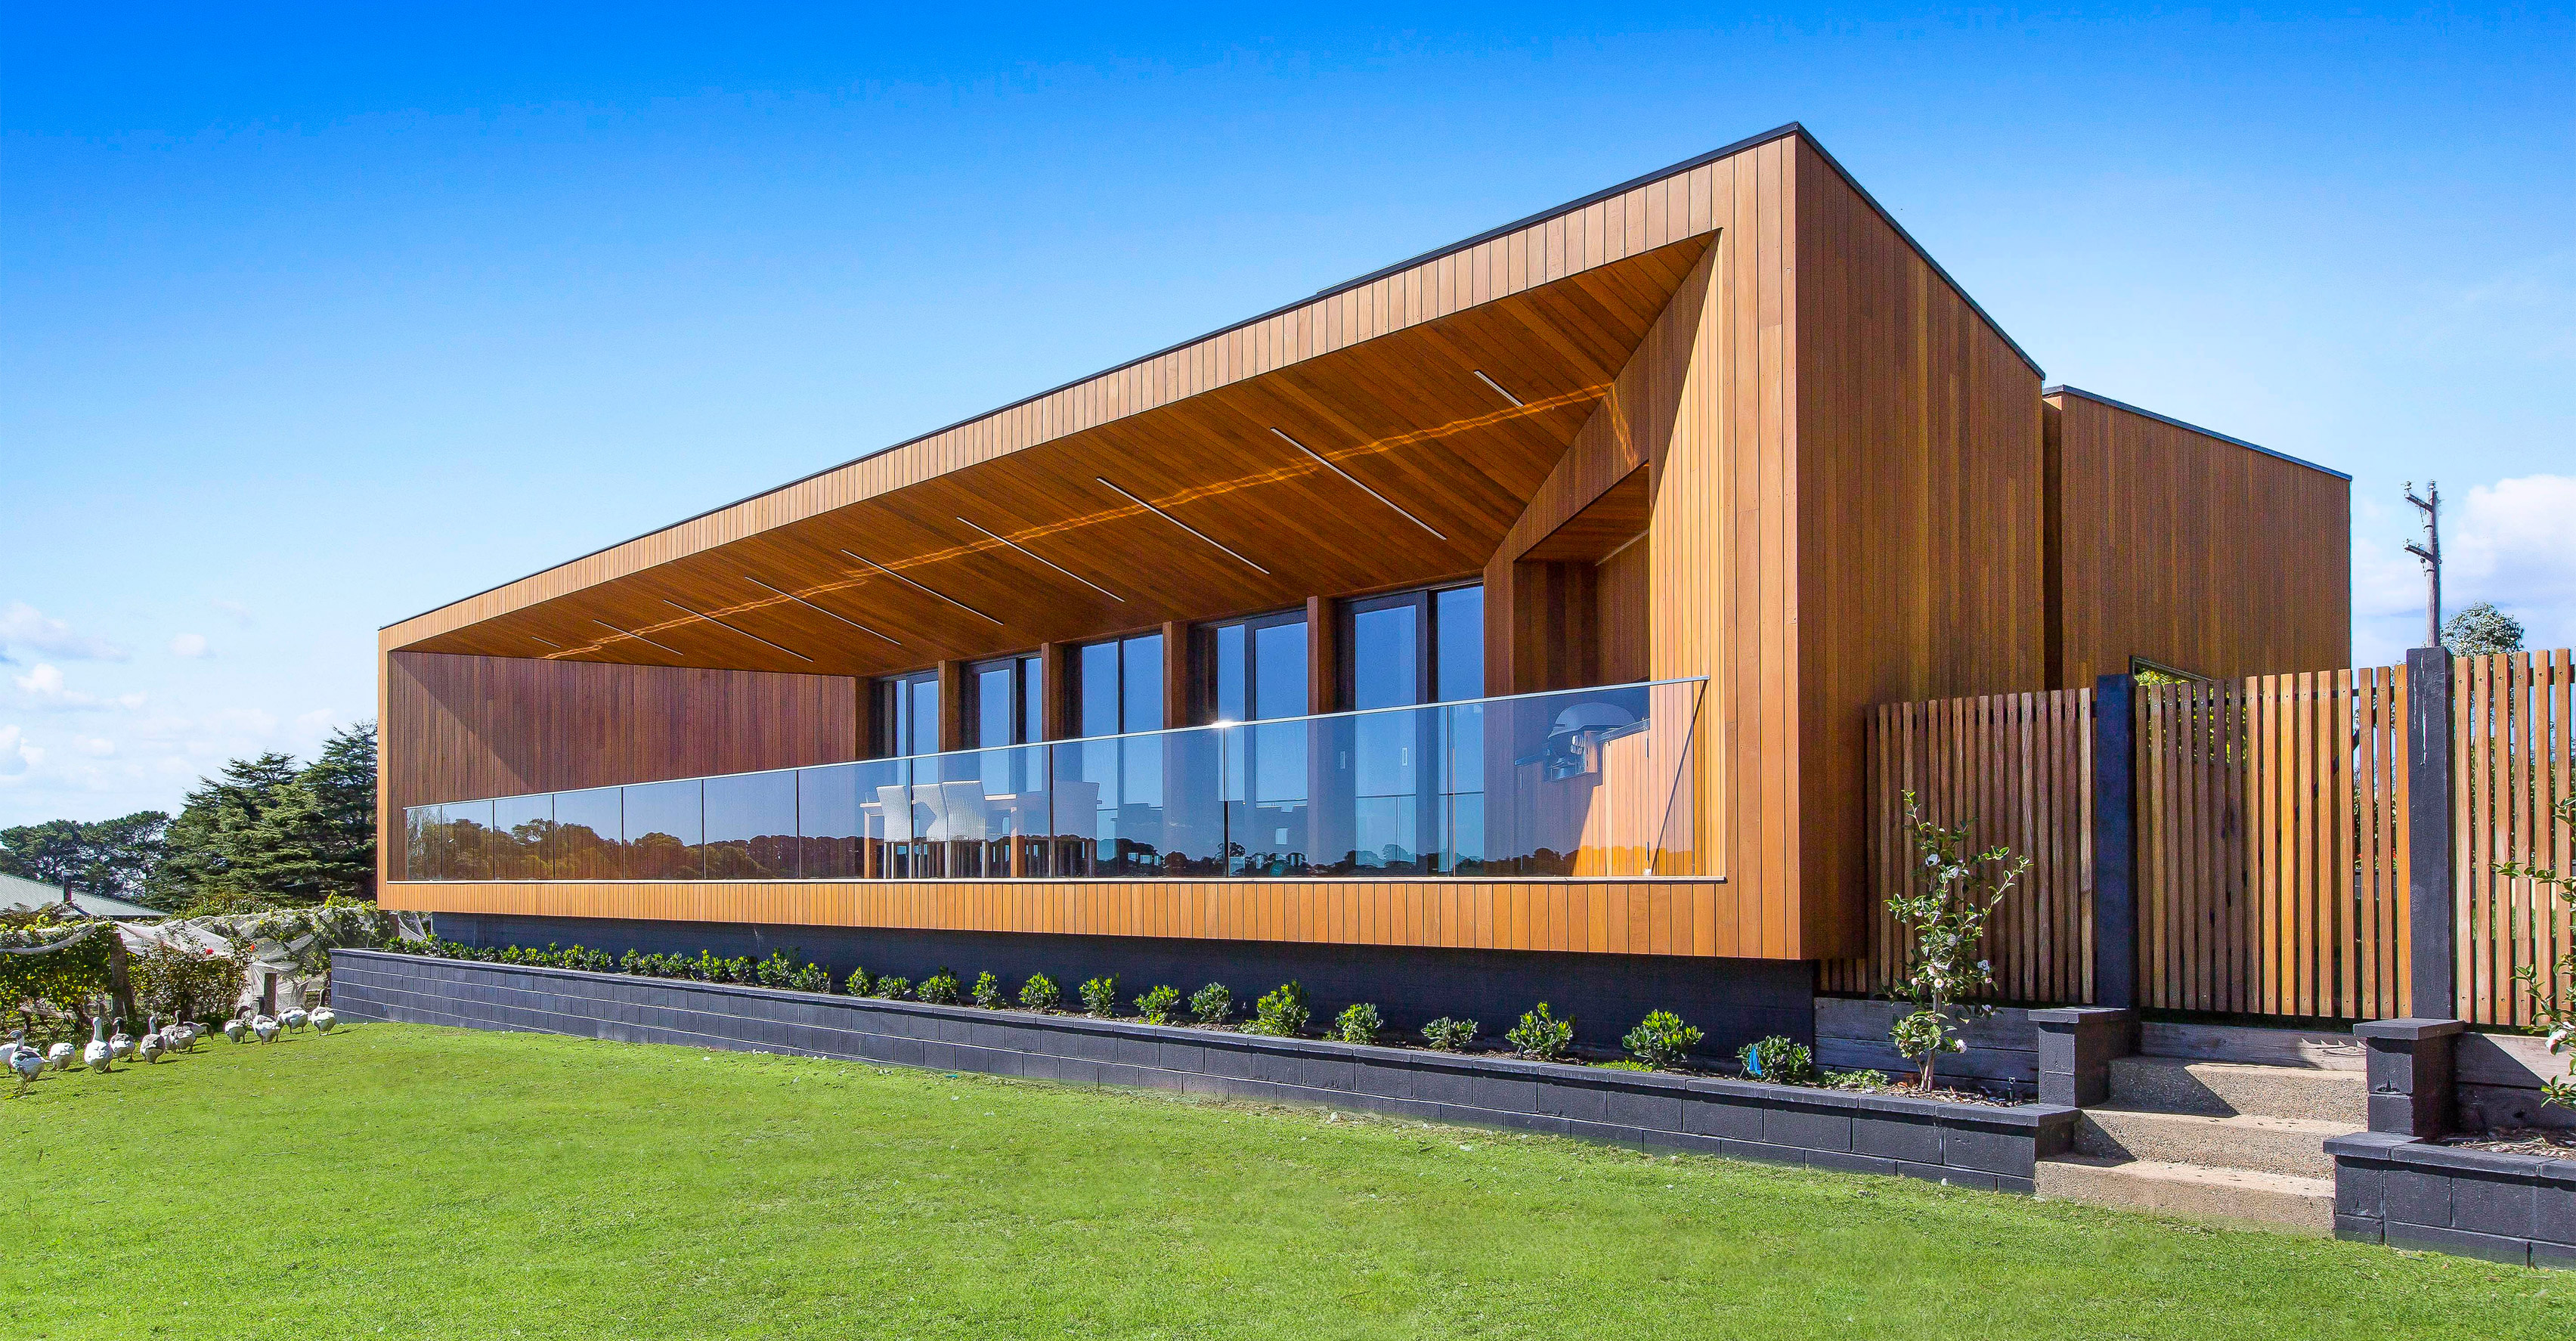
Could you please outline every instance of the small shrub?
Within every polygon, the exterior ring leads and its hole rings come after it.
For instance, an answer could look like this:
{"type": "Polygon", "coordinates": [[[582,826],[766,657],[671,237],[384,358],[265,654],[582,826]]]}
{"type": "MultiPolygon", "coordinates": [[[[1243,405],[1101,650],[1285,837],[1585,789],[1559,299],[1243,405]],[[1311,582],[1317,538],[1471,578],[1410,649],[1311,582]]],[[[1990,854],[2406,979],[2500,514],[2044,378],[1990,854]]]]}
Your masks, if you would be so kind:
{"type": "Polygon", "coordinates": [[[1534,1011],[1525,1013],[1505,1037],[1517,1053],[1523,1056],[1542,1060],[1556,1060],[1563,1057],[1571,1045],[1574,1033],[1573,1019],[1557,1020],[1551,1015],[1548,1003],[1540,1002],[1534,1011]]]}
{"type": "Polygon", "coordinates": [[[1249,1032],[1292,1038],[1301,1032],[1311,1017],[1306,994],[1300,983],[1292,980],[1258,999],[1253,1023],[1246,1027],[1249,1032]]]}
{"type": "Polygon", "coordinates": [[[1426,1043],[1434,1049],[1451,1052],[1462,1051],[1477,1038],[1478,1023],[1473,1020],[1464,1020],[1444,1016],[1425,1025],[1421,1032],[1426,1043]]]}
{"type": "Polygon", "coordinates": [[[846,979],[845,986],[847,993],[854,997],[865,997],[873,995],[873,979],[864,967],[858,967],[853,969],[846,979]]]}
{"type": "MultiPolygon", "coordinates": [[[[775,951],[755,965],[754,975],[758,985],[785,990],[792,983],[800,965],[784,951],[775,951]]],[[[580,947],[574,947],[577,954],[580,947]]]]}
{"type": "Polygon", "coordinates": [[[832,981],[830,973],[820,965],[809,962],[797,970],[791,977],[788,985],[792,990],[818,994],[827,994],[831,991],[832,981]]]}
{"type": "Polygon", "coordinates": [[[912,985],[909,979],[897,976],[888,975],[877,978],[874,985],[873,995],[886,999],[901,999],[911,991],[912,985]]]}
{"type": "Polygon", "coordinates": [[[1041,973],[1032,975],[1024,984],[1018,995],[1019,1002],[1025,1009],[1043,1013],[1055,1010],[1060,1002],[1060,990],[1051,980],[1041,973]]]}
{"type": "Polygon", "coordinates": [[[988,1009],[1001,1009],[1006,1003],[1006,997],[1000,980],[991,971],[980,972],[972,988],[972,999],[975,1005],[988,1009]]]}
{"type": "Polygon", "coordinates": [[[1180,1004],[1180,996],[1177,988],[1169,985],[1158,985],[1135,999],[1134,1003],[1140,1017],[1147,1023],[1165,1025],[1173,1023],[1180,1004]]]}
{"type": "Polygon", "coordinates": [[[1115,1015],[1117,986],[1116,976],[1110,975],[1087,980],[1081,985],[1080,994],[1087,1014],[1096,1018],[1109,1018],[1115,1015]]]}
{"type": "Polygon", "coordinates": [[[926,1003],[939,1004],[956,1004],[960,994],[960,987],[954,973],[943,967],[932,976],[921,983],[916,993],[918,999],[926,1003]]]}
{"type": "Polygon", "coordinates": [[[1748,1077],[1777,1083],[1804,1084],[1814,1080],[1814,1068],[1810,1049],[1785,1036],[1773,1035],[1739,1049],[1738,1057],[1748,1077]]]}
{"type": "Polygon", "coordinates": [[[1231,1015],[1233,1008],[1230,991],[1223,984],[1211,982],[1192,994],[1189,1000],[1189,1007],[1193,1018],[1201,1025],[1214,1025],[1223,1023],[1231,1015]]]}
{"type": "Polygon", "coordinates": [[[1373,1043],[1384,1024],[1376,1007],[1369,1003],[1357,1003],[1346,1008],[1326,1033],[1329,1038],[1348,1043],[1373,1043]]]}
{"type": "Polygon", "coordinates": [[[1623,1038],[1623,1044],[1632,1055],[1649,1066],[1659,1069],[1680,1065],[1690,1050],[1704,1039],[1704,1031],[1688,1025],[1673,1012],[1658,1010],[1651,1013],[1623,1038]]]}
{"type": "Polygon", "coordinates": [[[1622,1058],[1595,1063],[1596,1068],[1653,1073],[1658,1068],[1636,1060],[1622,1058]]]}
{"type": "Polygon", "coordinates": [[[1846,1071],[1827,1070],[1821,1073],[1816,1083],[1826,1088],[1855,1091],[1883,1090],[1888,1086],[1888,1076],[1872,1068],[1846,1071]]]}

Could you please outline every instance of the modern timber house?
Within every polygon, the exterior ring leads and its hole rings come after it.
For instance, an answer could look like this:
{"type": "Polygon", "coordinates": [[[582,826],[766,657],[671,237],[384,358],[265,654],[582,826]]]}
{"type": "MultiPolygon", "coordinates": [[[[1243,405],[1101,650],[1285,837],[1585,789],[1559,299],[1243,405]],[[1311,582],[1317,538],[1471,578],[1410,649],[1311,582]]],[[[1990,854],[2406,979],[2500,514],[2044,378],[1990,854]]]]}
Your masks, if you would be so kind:
{"type": "Polygon", "coordinates": [[[791,947],[838,970],[1121,976],[1128,987],[1226,981],[1240,998],[1298,977],[1325,1008],[1367,999],[1403,1029],[1444,1013],[1500,1024],[1543,997],[1602,1040],[1659,1006],[1706,1026],[1712,1051],[1769,1032],[1806,1033],[1818,962],[1859,954],[1871,911],[1864,837],[1864,722],[1872,704],[2073,685],[2142,663],[2216,677],[2343,666],[2349,646],[2347,477],[2080,391],[2044,387],[2041,369],[1795,124],[1363,277],[1208,335],[390,626],[381,632],[382,898],[467,941],[734,953],[791,947]]]}

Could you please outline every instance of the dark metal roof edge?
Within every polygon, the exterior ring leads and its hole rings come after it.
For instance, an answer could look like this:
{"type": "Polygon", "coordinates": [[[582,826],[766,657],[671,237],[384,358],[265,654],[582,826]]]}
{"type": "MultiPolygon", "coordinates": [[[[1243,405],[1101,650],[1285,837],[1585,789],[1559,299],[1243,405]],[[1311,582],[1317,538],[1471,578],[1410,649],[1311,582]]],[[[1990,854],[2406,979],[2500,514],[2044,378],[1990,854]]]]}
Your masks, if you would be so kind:
{"type": "Polygon", "coordinates": [[[2137,406],[2066,384],[2042,388],[2042,396],[2073,395],[2243,448],[2350,482],[2352,475],[2320,464],[2137,406]]]}
{"type": "Polygon", "coordinates": [[[1386,266],[1219,328],[922,433],[634,535],[378,627],[380,632],[531,578],[687,524],[1011,410],[1093,380],[1099,379],[1273,318],[1321,300],[1443,258],[1668,178],[1783,138],[1801,137],[2034,372],[2044,377],[2044,371],[1882,205],[1799,122],[1793,121],[1408,259],[1386,266]]]}

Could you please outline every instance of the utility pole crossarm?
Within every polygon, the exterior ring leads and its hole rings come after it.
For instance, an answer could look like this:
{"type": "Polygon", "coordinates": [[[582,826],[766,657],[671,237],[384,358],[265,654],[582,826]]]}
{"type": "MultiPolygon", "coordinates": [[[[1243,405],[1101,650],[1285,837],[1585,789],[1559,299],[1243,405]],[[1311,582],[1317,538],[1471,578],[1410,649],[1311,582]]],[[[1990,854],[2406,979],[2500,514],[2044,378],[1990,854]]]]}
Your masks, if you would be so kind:
{"type": "Polygon", "coordinates": [[[2406,500],[2424,514],[2425,542],[2404,545],[2405,551],[2416,556],[2424,567],[2427,578],[2427,630],[2424,647],[2441,647],[2441,553],[2439,535],[2440,496],[2437,481],[2427,481],[2429,498],[2417,497],[2410,480],[2406,487],[2406,500]]]}

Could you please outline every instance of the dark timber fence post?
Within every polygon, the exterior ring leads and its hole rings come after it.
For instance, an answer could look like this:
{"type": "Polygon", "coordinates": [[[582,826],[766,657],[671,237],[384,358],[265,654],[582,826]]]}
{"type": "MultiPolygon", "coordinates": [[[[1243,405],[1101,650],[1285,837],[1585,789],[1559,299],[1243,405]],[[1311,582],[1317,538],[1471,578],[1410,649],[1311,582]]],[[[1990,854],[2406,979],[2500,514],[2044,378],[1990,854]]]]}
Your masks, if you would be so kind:
{"type": "Polygon", "coordinates": [[[2432,647],[2407,651],[2408,808],[2410,934],[2410,1016],[2422,1019],[2443,1019],[2453,1015],[2456,999],[2454,924],[2452,801],[2453,721],[2451,707],[2452,660],[2446,648],[2432,647]]]}
{"type": "Polygon", "coordinates": [[[2135,754],[2132,675],[2097,676],[2092,729],[2094,944],[2095,1005],[2108,1008],[2135,1009],[2138,1003],[2137,916],[2134,819],[2135,754]]]}

